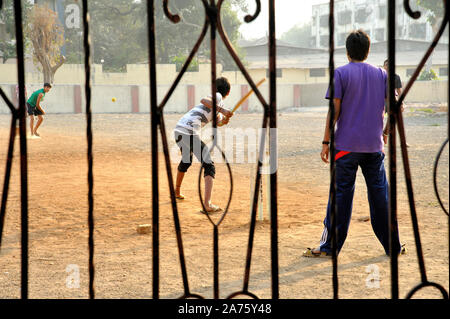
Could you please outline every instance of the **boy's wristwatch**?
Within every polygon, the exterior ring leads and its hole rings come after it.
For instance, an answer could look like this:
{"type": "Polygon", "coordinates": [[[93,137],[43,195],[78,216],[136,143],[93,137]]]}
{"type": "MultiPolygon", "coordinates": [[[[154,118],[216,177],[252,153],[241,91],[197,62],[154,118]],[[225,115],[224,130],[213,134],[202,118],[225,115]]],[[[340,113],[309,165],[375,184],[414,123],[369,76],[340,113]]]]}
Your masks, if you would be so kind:
{"type": "Polygon", "coordinates": [[[322,141],[322,144],[327,145],[331,144],[330,143],[329,141],[322,141]]]}

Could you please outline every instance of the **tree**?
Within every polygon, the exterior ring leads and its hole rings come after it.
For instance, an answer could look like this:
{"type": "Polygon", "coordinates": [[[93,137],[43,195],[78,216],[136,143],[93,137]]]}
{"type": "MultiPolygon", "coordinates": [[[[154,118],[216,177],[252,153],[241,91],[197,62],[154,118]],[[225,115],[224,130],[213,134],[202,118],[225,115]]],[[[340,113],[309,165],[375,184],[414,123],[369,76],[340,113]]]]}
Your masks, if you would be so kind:
{"type": "MultiPolygon", "coordinates": [[[[125,71],[126,64],[143,62],[148,60],[148,44],[147,5],[146,1],[117,0],[113,1],[105,0],[89,0],[89,7],[91,22],[92,53],[94,64],[104,60],[103,66],[106,71],[125,71]]],[[[205,11],[202,2],[198,0],[170,0],[170,10],[175,14],[179,14],[182,19],[178,24],[174,24],[168,20],[163,11],[163,1],[155,1],[156,36],[157,44],[156,51],[157,63],[173,63],[182,64],[185,60],[200,34],[205,18],[205,11]]],[[[245,0],[232,0],[224,2],[221,13],[224,27],[231,41],[238,52],[242,56],[237,44],[241,22],[237,15],[238,10],[246,11],[245,0]]],[[[68,57],[72,63],[80,63],[80,57],[83,53],[81,45],[81,33],[76,30],[66,30],[66,48],[68,57]]],[[[233,68],[234,62],[221,41],[217,35],[217,62],[223,64],[225,69],[233,68]]],[[[209,35],[207,35],[198,53],[198,60],[203,61],[202,57],[209,57],[209,35]]],[[[78,3],[74,0],[66,0],[66,4],[71,3],[78,3]]]]}
{"type": "Polygon", "coordinates": [[[60,50],[64,43],[64,30],[58,19],[57,14],[46,5],[44,6],[34,5],[29,16],[29,24],[26,28],[26,33],[32,43],[33,51],[33,60],[36,65],[40,64],[44,77],[44,82],[53,83],[54,75],[58,69],[66,61],[65,57],[60,54],[60,50]]]}
{"type": "MultiPolygon", "coordinates": [[[[7,60],[11,58],[16,57],[16,49],[15,30],[14,11],[13,0],[3,0],[3,4],[1,0],[0,1],[0,21],[4,22],[5,28],[5,34],[3,38],[0,35],[0,52],[2,52],[2,64],[6,63],[7,60]]],[[[27,17],[32,6],[27,0],[22,3],[22,14],[24,25],[26,25],[27,17]]],[[[25,37],[24,42],[25,49],[28,46],[28,41],[25,37]]]]}
{"type": "Polygon", "coordinates": [[[282,34],[281,39],[282,40],[292,44],[295,45],[303,47],[309,47],[310,45],[311,33],[311,22],[305,24],[293,26],[291,29],[286,32],[282,34]]]}
{"type": "Polygon", "coordinates": [[[423,70],[420,75],[417,79],[419,81],[424,81],[439,80],[439,78],[436,73],[433,69],[428,70],[423,70]]]}
{"type": "Polygon", "coordinates": [[[444,11],[443,2],[442,0],[416,0],[418,5],[424,8],[429,10],[429,15],[428,13],[427,19],[430,24],[432,28],[435,35],[437,33],[443,18],[444,11]]]}
{"type": "MultiPolygon", "coordinates": [[[[169,3],[172,13],[180,15],[181,19],[179,23],[175,25],[168,20],[164,14],[162,4],[156,7],[155,14],[156,19],[157,55],[158,63],[169,63],[170,59],[175,56],[183,55],[187,56],[200,35],[205,19],[205,10],[201,1],[195,0],[174,0],[169,3]]],[[[238,11],[247,12],[247,7],[244,0],[231,0],[223,3],[221,10],[221,20],[225,31],[230,41],[240,57],[244,58],[242,49],[238,45],[238,40],[240,35],[239,30],[242,22],[238,17],[238,11]]],[[[217,62],[222,64],[225,70],[235,70],[237,69],[233,59],[229,54],[219,35],[217,34],[216,40],[217,46],[217,62]]],[[[210,57],[210,44],[209,37],[207,34],[198,52],[198,56],[210,57]]]]}

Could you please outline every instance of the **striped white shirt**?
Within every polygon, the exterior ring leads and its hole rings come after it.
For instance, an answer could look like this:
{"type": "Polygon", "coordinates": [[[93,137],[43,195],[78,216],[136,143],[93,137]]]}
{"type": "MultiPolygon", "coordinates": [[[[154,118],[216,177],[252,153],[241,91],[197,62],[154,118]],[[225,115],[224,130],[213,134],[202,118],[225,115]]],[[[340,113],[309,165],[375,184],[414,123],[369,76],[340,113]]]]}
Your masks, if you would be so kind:
{"type": "MultiPolygon", "coordinates": [[[[209,108],[202,104],[199,104],[187,112],[177,123],[174,131],[177,132],[189,135],[199,135],[202,127],[203,127],[212,120],[212,109],[209,108]]],[[[217,107],[224,107],[223,99],[221,94],[217,92],[216,95],[217,107]]]]}

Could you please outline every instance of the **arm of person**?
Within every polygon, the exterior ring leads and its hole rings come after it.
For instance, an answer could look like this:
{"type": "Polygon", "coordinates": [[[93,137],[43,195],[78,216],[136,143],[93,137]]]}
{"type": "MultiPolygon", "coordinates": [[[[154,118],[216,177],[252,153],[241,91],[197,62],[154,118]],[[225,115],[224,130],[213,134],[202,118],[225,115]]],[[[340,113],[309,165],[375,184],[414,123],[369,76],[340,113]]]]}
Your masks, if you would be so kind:
{"type": "Polygon", "coordinates": [[[45,113],[41,106],[40,105],[40,101],[43,95],[44,94],[40,93],[37,99],[36,106],[36,108],[42,112],[44,115],[45,113]]]}
{"type": "MultiPolygon", "coordinates": [[[[233,113],[229,110],[228,109],[217,106],[217,111],[221,113],[225,116],[229,118],[229,117],[233,116],[233,113]]],[[[210,97],[206,97],[201,99],[201,103],[207,107],[211,109],[213,108],[212,104],[212,98],[210,97]]]]}
{"type": "Polygon", "coordinates": [[[217,126],[220,127],[221,127],[229,123],[229,117],[218,114],[217,117],[217,126]]]}
{"type": "MultiPolygon", "coordinates": [[[[387,120],[385,126],[383,130],[383,138],[384,144],[387,144],[389,133],[389,120],[387,120]]],[[[397,95],[395,96],[395,100],[398,101],[398,99],[401,95],[402,91],[402,88],[398,88],[396,89],[397,95]]],[[[405,111],[404,110],[404,108],[403,101],[400,107],[401,107],[401,112],[405,111]]],[[[388,98],[385,98],[385,102],[387,106],[388,100],[388,98]]]]}
{"type": "MultiPolygon", "coordinates": [[[[341,99],[337,98],[334,98],[333,103],[334,101],[334,107],[335,111],[333,123],[333,127],[335,125],[340,115],[341,105],[341,99]]],[[[327,115],[327,116],[324,135],[323,141],[326,142],[330,142],[330,119],[331,115],[330,110],[327,115]]],[[[326,163],[329,163],[329,144],[323,144],[322,146],[321,157],[322,161],[326,163]]]]}
{"type": "MultiPolygon", "coordinates": [[[[397,95],[397,100],[399,99],[402,93],[402,89],[401,87],[396,89],[397,95]]],[[[400,107],[402,113],[404,110],[404,104],[403,101],[400,107]]]]}

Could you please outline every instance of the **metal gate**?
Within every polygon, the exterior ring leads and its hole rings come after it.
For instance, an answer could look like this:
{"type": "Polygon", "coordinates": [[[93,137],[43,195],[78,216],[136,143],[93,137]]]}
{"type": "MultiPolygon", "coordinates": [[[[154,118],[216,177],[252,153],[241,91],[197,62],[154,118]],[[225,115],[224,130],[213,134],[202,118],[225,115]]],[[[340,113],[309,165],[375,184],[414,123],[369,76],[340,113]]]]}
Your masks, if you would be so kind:
{"type": "MultiPolygon", "coordinates": [[[[220,18],[221,7],[225,0],[200,0],[204,7],[206,16],[201,34],[191,51],[181,70],[160,104],[157,103],[157,90],[155,49],[157,45],[155,37],[155,5],[163,6],[165,15],[175,24],[180,21],[180,16],[169,11],[169,0],[147,0],[148,21],[150,97],[152,187],[153,265],[153,276],[152,280],[153,298],[158,299],[160,291],[159,272],[160,264],[159,251],[159,194],[158,137],[160,133],[170,192],[184,291],[181,298],[204,298],[190,290],[184,252],[170,160],[163,113],[164,107],[180,81],[209,31],[211,70],[211,90],[213,101],[213,114],[216,114],[216,45],[217,35],[221,38],[240,71],[254,91],[263,109],[262,127],[264,131],[276,128],[277,97],[276,82],[275,0],[267,0],[269,11],[269,100],[264,98],[228,39],[220,18]]],[[[389,95],[388,107],[390,128],[389,137],[389,181],[390,185],[389,204],[390,222],[394,226],[397,222],[396,130],[399,134],[411,216],[421,277],[421,282],[408,293],[407,298],[411,298],[421,288],[432,286],[439,289],[444,299],[448,299],[447,290],[438,283],[430,282],[427,278],[418,225],[403,121],[400,106],[437,44],[449,22],[449,4],[447,0],[443,0],[445,11],[443,21],[432,43],[397,101],[394,92],[395,70],[395,32],[396,0],[388,0],[388,27],[389,95]]],[[[27,155],[24,63],[24,49],[22,41],[17,41],[18,80],[19,88],[19,108],[15,107],[0,87],[0,94],[11,111],[11,127],[2,195],[0,218],[0,249],[13,157],[13,151],[17,122],[19,123],[21,188],[21,298],[28,299],[28,196],[27,155]]],[[[89,19],[88,0],[82,0],[82,6],[84,31],[86,112],[87,161],[88,203],[87,219],[89,228],[89,298],[95,298],[94,280],[95,276],[94,257],[94,215],[93,174],[91,96],[91,50],[89,38],[89,19]]],[[[276,130],[270,130],[269,142],[275,154],[271,154],[270,197],[271,291],[273,300],[279,297],[277,181],[276,164],[276,130]]],[[[259,298],[249,290],[250,269],[258,201],[258,187],[261,182],[261,171],[266,135],[262,133],[259,148],[259,158],[256,166],[255,189],[253,197],[248,242],[246,264],[242,290],[232,293],[228,298],[240,296],[259,298]]],[[[339,297],[338,264],[336,249],[336,226],[335,163],[331,156],[330,172],[332,208],[332,237],[333,295],[335,299],[339,297]]],[[[231,188],[228,204],[221,218],[216,223],[207,215],[214,230],[214,298],[219,298],[219,261],[218,240],[219,226],[226,216],[232,197],[232,176],[230,166],[223,152],[219,149],[226,162],[230,176],[231,188]]],[[[329,67],[331,96],[334,96],[334,0],[330,0],[329,29],[329,67]]],[[[396,254],[391,255],[391,299],[398,299],[398,263],[396,254]]],[[[21,1],[14,1],[14,8],[16,31],[16,39],[23,39],[21,1]]],[[[448,138],[443,143],[436,158],[434,176],[435,192],[443,210],[448,215],[436,186],[436,168],[443,149],[448,142],[448,138]]],[[[261,9],[261,0],[255,0],[256,10],[253,14],[245,16],[245,22],[249,23],[258,17],[261,9]]],[[[405,11],[415,20],[420,17],[420,12],[412,12],[409,0],[403,0],[405,11]]],[[[213,148],[219,148],[216,141],[217,121],[213,115],[213,148]]],[[[330,124],[331,144],[331,153],[334,153],[334,127],[330,124]]],[[[331,114],[330,118],[334,119],[334,110],[333,99],[330,99],[329,109],[331,114]]]]}

